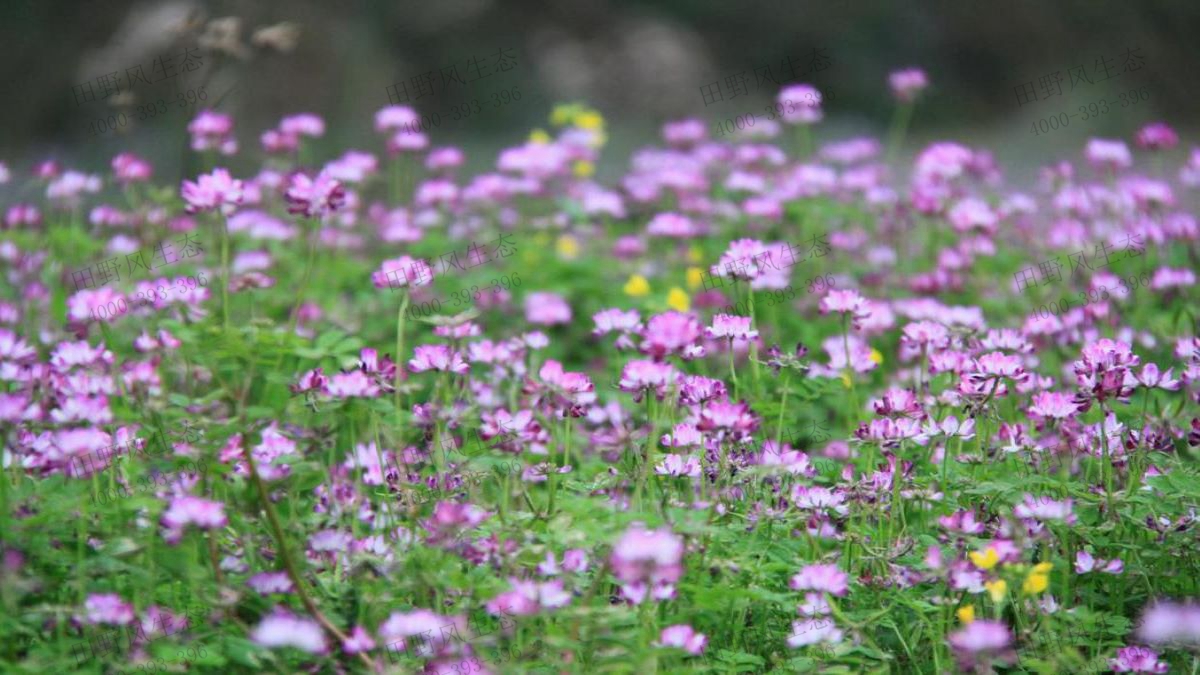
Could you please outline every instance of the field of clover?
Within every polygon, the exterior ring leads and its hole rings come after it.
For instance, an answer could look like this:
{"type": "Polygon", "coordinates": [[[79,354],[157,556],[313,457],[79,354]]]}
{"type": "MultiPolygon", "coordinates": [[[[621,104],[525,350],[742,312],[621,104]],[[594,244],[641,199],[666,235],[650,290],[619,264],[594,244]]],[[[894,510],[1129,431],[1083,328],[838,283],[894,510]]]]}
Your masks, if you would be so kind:
{"type": "Polygon", "coordinates": [[[7,673],[707,673],[1196,672],[1200,653],[1200,471],[1200,358],[1196,284],[1200,159],[1166,123],[1149,124],[1131,139],[1091,139],[1072,156],[1038,158],[1045,169],[1025,182],[1009,179],[987,150],[947,139],[916,149],[912,164],[896,159],[926,77],[914,69],[891,76],[897,119],[888,140],[823,136],[821,92],[804,84],[782,88],[774,116],[737,130],[688,119],[665,124],[658,145],[636,150],[613,182],[593,176],[607,139],[603,113],[578,103],[554,108],[546,130],[517,131],[490,171],[468,176],[464,153],[419,130],[418,110],[392,105],[374,115],[377,146],[320,156],[326,121],[316,114],[287,115],[255,144],[229,115],[205,109],[188,126],[196,171],[178,181],[132,153],[117,154],[108,168],[1,164],[0,430],[4,443],[0,502],[0,671],[7,673]]]}

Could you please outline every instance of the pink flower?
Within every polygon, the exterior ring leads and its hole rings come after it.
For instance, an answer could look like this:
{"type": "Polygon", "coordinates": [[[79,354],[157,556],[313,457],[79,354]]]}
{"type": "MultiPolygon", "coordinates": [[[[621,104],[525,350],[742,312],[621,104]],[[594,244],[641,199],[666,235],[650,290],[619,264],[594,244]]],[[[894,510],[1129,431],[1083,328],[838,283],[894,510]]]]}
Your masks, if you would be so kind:
{"type": "Polygon", "coordinates": [[[426,168],[434,172],[450,169],[454,169],[462,166],[465,160],[465,155],[459,148],[453,147],[442,147],[431,151],[427,157],[425,163],[426,168]]]}
{"type": "Polygon", "coordinates": [[[702,328],[695,316],[675,311],[668,312],[651,317],[643,333],[644,340],[640,350],[656,359],[660,359],[667,355],[681,353],[685,348],[694,344],[700,336],[702,328]]]}
{"type": "Polygon", "coordinates": [[[699,236],[701,232],[697,225],[688,217],[679,213],[663,212],[654,216],[647,227],[648,235],[684,239],[699,236]]]}
{"type": "Polygon", "coordinates": [[[1119,649],[1116,657],[1109,660],[1110,668],[1115,672],[1129,672],[1164,673],[1168,672],[1168,664],[1158,659],[1158,653],[1148,648],[1136,646],[1129,646],[1119,649]]]}
{"type": "Polygon", "coordinates": [[[196,182],[183,180],[181,195],[187,203],[186,211],[191,214],[219,209],[226,216],[230,215],[243,200],[243,184],[241,180],[233,179],[225,168],[217,168],[210,174],[201,174],[196,182]]]}
{"type": "Polygon", "coordinates": [[[120,153],[112,160],[111,166],[118,183],[127,184],[135,182],[146,182],[152,174],[152,167],[147,161],[131,153],[120,153]]]}
{"type": "Polygon", "coordinates": [[[380,395],[381,389],[375,380],[359,369],[344,373],[338,373],[330,377],[324,389],[325,393],[335,398],[350,398],[354,397],[371,398],[380,395]]]}
{"type": "Polygon", "coordinates": [[[948,219],[957,232],[966,233],[975,230],[985,233],[994,233],[1000,218],[985,201],[974,197],[970,197],[957,202],[948,213],[948,219]]]}
{"type": "Polygon", "coordinates": [[[844,632],[837,628],[833,620],[829,618],[810,618],[800,621],[795,621],[792,625],[792,632],[787,639],[788,646],[793,648],[822,643],[836,644],[841,642],[844,636],[844,632]]]}
{"type": "Polygon", "coordinates": [[[703,122],[697,119],[692,118],[678,121],[668,122],[662,128],[662,137],[669,145],[678,146],[687,146],[704,141],[708,137],[706,126],[703,122]]]}
{"type": "Polygon", "coordinates": [[[1139,623],[1137,634],[1140,640],[1153,644],[1185,645],[1192,646],[1200,645],[1200,604],[1190,600],[1181,604],[1170,601],[1158,601],[1145,610],[1139,623]]]}
{"type": "Polygon", "coordinates": [[[534,292],[526,296],[524,304],[526,320],[534,324],[545,325],[566,324],[571,322],[572,314],[570,306],[562,296],[554,293],[544,292],[534,292]]]}
{"type": "Polygon", "coordinates": [[[918,68],[909,68],[893,72],[889,76],[888,81],[893,95],[899,101],[907,103],[913,101],[928,85],[928,80],[924,71],[918,68]]]}
{"type": "Polygon", "coordinates": [[[274,613],[264,618],[252,631],[250,636],[252,641],[261,646],[269,648],[293,647],[309,653],[322,654],[328,652],[325,636],[320,626],[314,621],[298,617],[283,609],[277,609],[274,613]]]}
{"type": "Polygon", "coordinates": [[[233,119],[228,115],[208,110],[202,110],[188,125],[187,129],[191,136],[191,149],[200,152],[211,150],[217,150],[224,155],[231,155],[236,153],[238,147],[236,139],[233,134],[233,119]]]}
{"type": "Polygon", "coordinates": [[[655,598],[664,599],[674,594],[674,583],[682,574],[683,540],[666,528],[650,531],[640,524],[635,524],[623,534],[614,546],[611,558],[614,573],[621,582],[623,595],[634,604],[640,604],[645,600],[648,584],[655,585],[655,598]]]}
{"type": "Polygon", "coordinates": [[[161,518],[162,525],[173,534],[180,534],[185,527],[190,524],[202,529],[215,529],[225,527],[228,522],[224,512],[224,503],[186,495],[172,498],[170,505],[161,518]]]}
{"type": "Polygon", "coordinates": [[[781,119],[788,124],[812,124],[820,121],[823,116],[821,107],[822,97],[819,91],[813,86],[806,84],[795,84],[783,88],[780,92],[777,99],[777,110],[782,108],[781,119]]]}
{"type": "Polygon", "coordinates": [[[407,363],[411,372],[418,373],[434,370],[442,372],[450,372],[456,374],[464,374],[470,369],[461,353],[445,345],[422,345],[415,348],[413,358],[407,363]]]}
{"type": "Polygon", "coordinates": [[[968,624],[962,629],[949,635],[948,642],[955,652],[961,665],[966,669],[977,660],[992,657],[1008,660],[1013,636],[1005,624],[996,621],[979,619],[968,624]]]}
{"type": "Polygon", "coordinates": [[[632,360],[624,365],[618,387],[623,391],[637,394],[636,398],[640,402],[642,393],[652,389],[660,400],[665,394],[665,390],[676,381],[678,374],[677,370],[671,364],[645,360],[632,360]]]}
{"type": "Polygon", "coordinates": [[[320,116],[310,113],[301,113],[285,117],[279,123],[279,130],[285,134],[297,136],[303,135],[313,137],[320,137],[324,135],[325,129],[325,123],[320,116]]]}
{"type": "Polygon", "coordinates": [[[704,634],[695,632],[691,626],[686,624],[678,624],[663,629],[660,634],[660,639],[655,645],[665,647],[673,647],[685,650],[688,654],[697,655],[703,653],[707,644],[707,638],[704,634]]]}
{"type": "Polygon", "coordinates": [[[1178,145],[1179,139],[1178,135],[1168,124],[1161,122],[1156,122],[1147,125],[1137,132],[1136,142],[1139,147],[1152,150],[1165,150],[1172,149],[1178,145]]]}
{"type": "Polygon", "coordinates": [[[563,590],[561,581],[557,580],[541,583],[510,579],[512,590],[502,593],[486,603],[486,610],[495,617],[503,614],[519,616],[526,616],[536,614],[544,610],[562,607],[569,603],[571,595],[563,590]]]}
{"type": "Polygon", "coordinates": [[[1028,412],[1032,416],[1054,419],[1069,419],[1078,413],[1078,406],[1071,394],[1063,392],[1053,392],[1043,391],[1035,394],[1033,398],[1033,404],[1029,407],[1028,412]]]}
{"type": "Polygon", "coordinates": [[[285,196],[289,204],[288,211],[294,214],[302,214],[308,217],[320,217],[338,210],[344,205],[346,196],[341,182],[331,177],[327,171],[321,171],[314,180],[302,172],[292,174],[285,196]]]}
{"type": "Polygon", "coordinates": [[[361,626],[355,626],[348,637],[344,642],[343,647],[343,651],[348,654],[355,654],[369,651],[375,648],[376,644],[367,631],[361,626]]]}
{"type": "Polygon", "coordinates": [[[595,326],[593,335],[604,335],[614,331],[625,333],[637,332],[641,330],[640,315],[637,310],[623,310],[616,308],[611,308],[600,311],[592,316],[595,326]]]}
{"type": "Polygon", "coordinates": [[[1102,338],[1084,346],[1082,353],[1082,358],[1071,365],[1080,389],[1079,396],[1084,405],[1080,407],[1084,412],[1089,408],[1092,400],[1103,401],[1110,399],[1127,402],[1133,391],[1130,374],[1140,361],[1127,343],[1106,338],[1102,338]]]}
{"type": "Polygon", "coordinates": [[[414,259],[406,255],[402,255],[398,258],[386,260],[382,263],[379,269],[372,273],[372,283],[377,288],[402,288],[410,286],[415,287],[427,286],[433,282],[433,269],[422,259],[414,259]]]}
{"type": "Polygon", "coordinates": [[[263,596],[276,593],[291,593],[294,587],[288,575],[284,572],[261,572],[250,577],[246,582],[248,586],[263,596]]]}
{"type": "Polygon", "coordinates": [[[1023,502],[1014,507],[1014,515],[1020,518],[1030,519],[1063,521],[1068,524],[1074,524],[1077,520],[1073,510],[1073,500],[1069,499],[1059,501],[1044,497],[1036,498],[1029,494],[1025,494],[1023,502]]]}
{"type": "Polygon", "coordinates": [[[1089,551],[1081,550],[1076,552],[1075,567],[1076,573],[1081,574],[1089,573],[1098,569],[1109,574],[1121,574],[1124,568],[1122,560],[1117,559],[1111,561],[1094,558],[1089,551]]]}
{"type": "Polygon", "coordinates": [[[386,133],[407,128],[419,121],[419,117],[412,107],[395,105],[386,107],[376,112],[375,117],[375,131],[382,133],[386,133]]]}
{"type": "Polygon", "coordinates": [[[792,491],[791,498],[793,504],[797,509],[842,515],[848,514],[848,507],[846,503],[846,493],[840,490],[833,490],[819,486],[794,485],[792,491]]]}
{"type": "Polygon", "coordinates": [[[827,592],[836,596],[844,596],[848,591],[849,576],[838,568],[837,564],[810,564],[803,567],[800,572],[791,578],[789,585],[793,590],[811,590],[827,592]]]}
{"type": "Polygon", "coordinates": [[[1098,169],[1108,169],[1112,170],[1123,169],[1132,166],[1132,158],[1129,150],[1124,141],[1093,138],[1089,140],[1085,149],[1085,155],[1089,163],[1098,169]]]}
{"type": "Polygon", "coordinates": [[[95,624],[126,625],[134,621],[135,616],[132,605],[125,603],[117,594],[90,594],[85,601],[85,608],[87,612],[85,619],[86,623],[95,624]]]}
{"type": "Polygon", "coordinates": [[[716,314],[713,319],[712,326],[705,329],[706,336],[714,339],[725,338],[732,340],[752,340],[758,336],[758,331],[751,329],[751,318],[724,314],[716,314]]]}
{"type": "Polygon", "coordinates": [[[419,656],[425,658],[433,655],[433,635],[439,635],[444,643],[447,635],[439,629],[463,631],[467,628],[462,617],[446,617],[424,609],[416,609],[407,613],[393,612],[378,629],[378,633],[384,644],[397,651],[402,652],[408,648],[407,639],[416,637],[414,652],[419,656]]]}
{"type": "Polygon", "coordinates": [[[656,475],[662,475],[678,477],[696,477],[700,475],[701,467],[699,462],[693,455],[684,455],[668,454],[655,468],[656,475]]]}
{"type": "Polygon", "coordinates": [[[846,314],[851,316],[854,324],[857,327],[861,321],[869,317],[871,313],[864,298],[854,289],[833,289],[819,302],[819,310],[821,314],[827,314],[831,312],[846,314]]]}

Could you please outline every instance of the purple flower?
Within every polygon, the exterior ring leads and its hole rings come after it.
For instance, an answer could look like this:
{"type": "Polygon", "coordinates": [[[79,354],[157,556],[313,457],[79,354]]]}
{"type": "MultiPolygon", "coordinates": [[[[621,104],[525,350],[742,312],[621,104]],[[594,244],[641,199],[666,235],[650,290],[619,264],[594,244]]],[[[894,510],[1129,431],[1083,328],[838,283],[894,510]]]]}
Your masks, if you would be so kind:
{"type": "Polygon", "coordinates": [[[661,632],[658,646],[680,648],[693,655],[702,654],[707,644],[707,638],[704,634],[695,632],[691,626],[686,624],[680,624],[664,628],[661,632]]]}
{"type": "Polygon", "coordinates": [[[290,579],[285,572],[263,572],[254,575],[247,580],[247,585],[261,595],[267,595],[277,593],[291,593],[294,588],[290,579]]]}
{"type": "Polygon", "coordinates": [[[702,327],[694,315],[674,311],[652,316],[643,332],[641,350],[655,359],[660,359],[668,355],[682,353],[684,349],[694,344],[701,335],[702,327]]]}
{"type": "Polygon", "coordinates": [[[1139,147],[1152,150],[1165,150],[1177,147],[1179,140],[1178,134],[1168,125],[1162,122],[1156,122],[1147,125],[1138,131],[1136,138],[1136,142],[1139,147]]]}
{"type": "Polygon", "coordinates": [[[1088,142],[1085,149],[1085,155],[1088,162],[1098,169],[1109,169],[1114,170],[1127,168],[1132,166],[1132,159],[1129,149],[1123,141],[1092,138],[1088,142]]]}
{"type": "Polygon", "coordinates": [[[1137,646],[1127,646],[1118,650],[1116,657],[1109,660],[1110,668],[1115,672],[1168,673],[1168,664],[1158,659],[1158,653],[1148,648],[1137,646]]]}
{"type": "Polygon", "coordinates": [[[888,80],[889,85],[894,96],[900,101],[905,103],[913,101],[928,85],[928,80],[925,72],[918,68],[908,68],[890,73],[888,80]]]}
{"type": "Polygon", "coordinates": [[[837,564],[811,564],[803,567],[800,572],[791,578],[789,585],[793,590],[811,590],[827,592],[836,596],[844,596],[848,591],[849,576],[838,568],[837,564]]]}
{"type": "Polygon", "coordinates": [[[281,608],[263,619],[252,631],[250,636],[252,641],[261,646],[269,648],[293,647],[309,653],[324,654],[328,649],[323,631],[315,621],[298,617],[281,608]]]}
{"type": "Polygon", "coordinates": [[[407,363],[411,372],[418,373],[433,370],[463,375],[469,370],[469,366],[463,358],[462,354],[445,345],[422,345],[415,348],[413,358],[407,363]]]}
{"type": "Polygon", "coordinates": [[[683,575],[682,560],[684,549],[682,539],[666,528],[650,531],[640,524],[634,524],[614,545],[611,560],[614,574],[621,581],[623,594],[634,604],[640,604],[645,600],[648,584],[655,585],[655,598],[664,599],[674,594],[673,584],[683,575]]]}
{"type": "Polygon", "coordinates": [[[727,338],[731,340],[752,340],[758,336],[758,331],[751,329],[751,318],[724,314],[716,314],[713,319],[711,327],[705,329],[706,335],[711,338],[727,338]]]}
{"type": "Polygon", "coordinates": [[[414,259],[406,255],[402,255],[398,258],[386,260],[381,264],[379,269],[372,273],[371,277],[373,285],[377,288],[398,288],[427,286],[433,282],[433,270],[424,259],[414,259]]]}
{"type": "Polygon", "coordinates": [[[958,658],[960,666],[966,669],[972,669],[974,663],[993,657],[1008,661],[1011,657],[1012,636],[1007,626],[1001,622],[980,619],[971,622],[962,629],[948,635],[948,641],[958,658]]]}
{"type": "Polygon", "coordinates": [[[201,174],[195,182],[183,180],[181,195],[187,204],[186,211],[191,214],[219,209],[226,216],[230,215],[243,200],[243,184],[241,180],[233,179],[225,168],[216,168],[209,174],[201,174]]]}
{"type": "Polygon", "coordinates": [[[566,324],[571,322],[572,314],[570,306],[562,296],[554,293],[546,292],[534,292],[526,296],[524,304],[526,320],[533,324],[544,325],[566,324]]]}
{"type": "Polygon", "coordinates": [[[308,217],[320,217],[339,209],[345,204],[346,194],[341,182],[335,179],[326,171],[322,171],[314,179],[299,171],[291,175],[285,197],[289,204],[288,211],[294,214],[302,214],[308,217]]]}
{"type": "Polygon", "coordinates": [[[1073,499],[1059,501],[1044,497],[1036,498],[1029,494],[1025,494],[1023,502],[1014,507],[1014,515],[1019,518],[1028,519],[1061,521],[1073,525],[1078,519],[1073,512],[1073,499]]]}
{"type": "Polygon", "coordinates": [[[831,618],[810,618],[792,623],[792,632],[787,639],[788,647],[797,648],[814,644],[825,643],[835,644],[841,642],[844,636],[844,632],[838,628],[831,618]]]}
{"type": "Polygon", "coordinates": [[[820,121],[823,116],[821,107],[822,97],[819,91],[813,86],[806,84],[795,84],[783,88],[780,92],[777,99],[777,109],[782,108],[781,119],[788,124],[812,124],[820,121]]]}
{"type": "Polygon", "coordinates": [[[1200,604],[1189,600],[1182,604],[1170,601],[1157,601],[1144,611],[1139,623],[1137,634],[1140,640],[1152,644],[1177,644],[1195,646],[1200,645],[1200,604]]]}
{"type": "Polygon", "coordinates": [[[88,596],[85,602],[86,615],[84,619],[87,623],[99,624],[126,625],[134,621],[134,613],[132,605],[125,603],[117,594],[93,594],[88,596]]]}

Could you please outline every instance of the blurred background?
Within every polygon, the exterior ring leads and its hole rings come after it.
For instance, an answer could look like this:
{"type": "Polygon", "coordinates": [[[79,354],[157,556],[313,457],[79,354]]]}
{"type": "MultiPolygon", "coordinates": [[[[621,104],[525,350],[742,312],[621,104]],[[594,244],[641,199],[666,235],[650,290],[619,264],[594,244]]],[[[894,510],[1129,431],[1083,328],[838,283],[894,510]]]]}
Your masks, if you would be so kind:
{"type": "Polygon", "coordinates": [[[329,158],[351,147],[382,154],[384,140],[373,131],[372,114],[392,99],[427,113],[433,144],[463,146],[478,168],[492,165],[497,149],[524,141],[533,128],[546,127],[553,104],[580,100],[604,114],[610,138],[600,175],[609,175],[627,165],[629,149],[654,139],[663,121],[694,115],[710,123],[764,110],[783,82],[810,81],[826,94],[826,120],[816,131],[819,140],[885,132],[895,106],[885,83],[889,71],[915,65],[928,72],[932,86],[917,106],[906,149],[937,138],[991,146],[1003,164],[1037,166],[1059,153],[1076,158],[1089,136],[1129,138],[1143,123],[1162,119],[1176,126],[1186,140],[1196,113],[1198,88],[1191,83],[1200,61],[1200,4],[1192,0],[945,1],[832,3],[791,0],[440,0],[429,2],[260,0],[131,2],[121,1],[5,0],[0,6],[0,40],[7,48],[0,69],[5,94],[0,116],[0,159],[19,171],[46,157],[98,169],[120,150],[132,149],[157,161],[165,176],[178,169],[185,146],[185,125],[205,106],[234,114],[243,156],[231,162],[256,163],[259,136],[287,114],[313,111],[329,124],[318,157],[329,158]],[[1108,112],[1048,133],[1036,133],[1037,121],[1106,100],[1108,112]],[[1121,93],[1137,100],[1123,108],[1117,101],[1121,93]]]}

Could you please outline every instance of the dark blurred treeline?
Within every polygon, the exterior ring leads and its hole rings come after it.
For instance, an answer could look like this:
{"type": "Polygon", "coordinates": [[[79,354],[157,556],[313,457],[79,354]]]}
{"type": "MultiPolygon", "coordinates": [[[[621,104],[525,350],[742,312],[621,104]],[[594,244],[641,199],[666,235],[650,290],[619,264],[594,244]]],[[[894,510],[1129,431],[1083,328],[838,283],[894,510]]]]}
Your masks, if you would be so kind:
{"type": "Polygon", "coordinates": [[[462,115],[461,105],[478,109],[433,131],[439,141],[497,146],[518,141],[531,127],[544,126],[553,103],[580,99],[602,111],[611,126],[637,138],[651,133],[666,119],[694,113],[711,120],[762,109],[775,86],[754,86],[754,71],[823,50],[829,66],[803,75],[829,93],[829,117],[854,127],[882,128],[892,108],[885,82],[888,71],[910,65],[924,67],[933,84],[919,118],[920,125],[963,133],[1064,110],[1057,101],[1020,105],[1013,88],[1059,70],[1066,88],[1067,70],[1083,64],[1089,71],[1135,47],[1144,58],[1144,68],[1071,95],[1071,107],[1125,88],[1147,87],[1153,97],[1138,116],[1103,120],[1087,133],[1121,132],[1150,113],[1186,125],[1194,116],[1197,89],[1190,82],[1200,62],[1200,4],[1194,0],[1014,2],[995,0],[804,2],[793,0],[435,0],[425,2],[257,0],[126,2],[122,1],[4,0],[0,7],[0,76],[5,93],[0,114],[0,159],[15,161],[30,155],[108,154],[129,144],[166,162],[179,155],[181,130],[196,108],[186,100],[167,114],[136,121],[111,133],[96,134],[90,124],[112,112],[111,99],[79,101],[78,84],[141,64],[148,72],[157,53],[180,53],[203,42],[223,55],[206,54],[203,71],[132,89],[134,100],[118,100],[133,118],[147,101],[172,100],[204,84],[208,96],[225,97],[220,107],[235,114],[244,147],[288,112],[318,112],[330,122],[329,145],[379,148],[370,126],[370,115],[386,103],[395,83],[410,84],[409,100],[421,111],[462,115]],[[509,49],[516,66],[461,85],[452,78],[438,91],[442,69],[466,70],[471,58],[491,59],[509,49]],[[751,86],[737,98],[706,102],[702,87],[745,73],[751,86]],[[432,91],[413,98],[425,73],[431,73],[432,91]],[[299,31],[292,51],[282,51],[294,34],[280,22],[291,22],[299,31]],[[263,27],[277,27],[254,45],[251,37],[263,27]],[[508,102],[490,98],[508,92],[508,102]]]}

